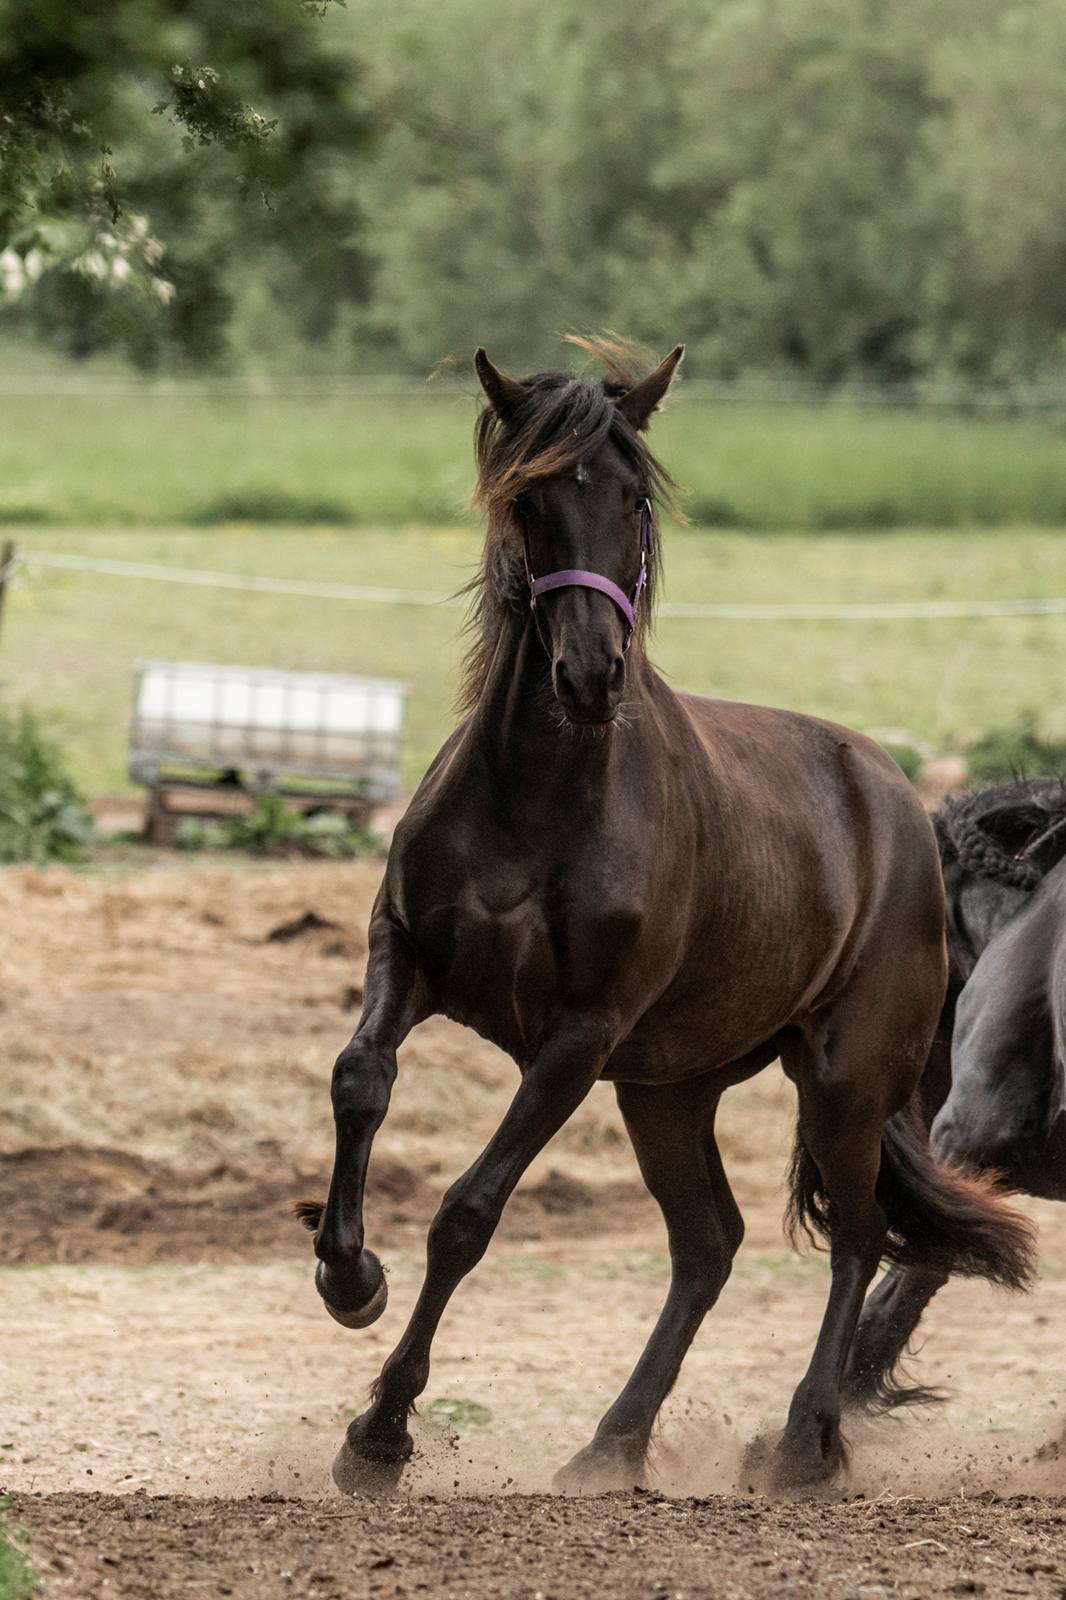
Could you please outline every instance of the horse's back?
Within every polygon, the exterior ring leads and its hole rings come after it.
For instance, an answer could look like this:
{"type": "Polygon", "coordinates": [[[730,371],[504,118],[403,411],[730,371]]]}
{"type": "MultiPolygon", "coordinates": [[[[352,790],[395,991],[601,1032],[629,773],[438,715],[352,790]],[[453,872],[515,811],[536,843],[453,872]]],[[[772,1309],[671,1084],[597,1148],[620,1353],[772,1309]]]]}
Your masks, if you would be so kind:
{"type": "Polygon", "coordinates": [[[682,712],[706,755],[710,777],[734,796],[733,807],[747,833],[780,834],[783,845],[802,856],[805,847],[816,852],[823,873],[838,884],[839,892],[857,894],[879,905],[890,888],[894,898],[924,903],[930,912],[929,924],[939,938],[943,915],[939,859],[931,823],[912,785],[894,760],[872,738],[835,722],[787,710],[692,695],[678,695],[682,712]]]}
{"type": "Polygon", "coordinates": [[[874,739],[843,724],[797,711],[679,692],[675,696],[701,745],[719,762],[733,763],[733,771],[740,777],[750,762],[757,763],[759,774],[773,774],[780,783],[788,768],[805,774],[832,789],[844,781],[850,790],[857,778],[873,794],[884,788],[907,798],[911,810],[925,817],[913,789],[897,764],[874,739]]]}
{"type": "Polygon", "coordinates": [[[718,1039],[718,1064],[734,1059],[826,1007],[847,990],[860,966],[886,990],[899,1013],[911,1008],[895,994],[901,986],[914,992],[922,1039],[936,1020],[944,977],[943,896],[932,828],[912,788],[894,762],[871,740],[839,725],[785,711],[678,694],[659,716],[675,757],[678,812],[703,809],[705,850],[692,859],[683,897],[690,912],[676,973],[616,1065],[623,1076],[632,1056],[653,1050],[669,1053],[665,1039],[718,1039]]]}

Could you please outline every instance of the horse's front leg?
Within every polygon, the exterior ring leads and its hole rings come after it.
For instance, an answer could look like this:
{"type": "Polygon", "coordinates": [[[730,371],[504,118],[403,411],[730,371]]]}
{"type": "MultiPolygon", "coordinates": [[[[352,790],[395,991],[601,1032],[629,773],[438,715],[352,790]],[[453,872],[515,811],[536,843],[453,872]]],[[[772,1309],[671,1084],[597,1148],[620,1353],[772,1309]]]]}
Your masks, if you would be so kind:
{"type": "Polygon", "coordinates": [[[613,1045],[601,1018],[594,1022],[573,1017],[546,1043],[526,1073],[499,1128],[475,1163],[446,1193],[430,1228],[427,1243],[427,1269],[422,1289],[405,1332],[377,1379],[370,1408],[352,1423],[333,1467],[334,1480],[345,1493],[394,1486],[414,1446],[406,1424],[411,1407],[428,1382],[431,1344],[448,1301],[462,1278],[473,1269],[485,1252],[507,1200],[532,1160],[583,1100],[600,1073],[613,1045]]]}
{"type": "Polygon", "coordinates": [[[329,1194],[324,1210],[310,1205],[300,1209],[305,1220],[315,1227],[316,1285],[330,1314],[346,1327],[362,1328],[377,1320],[386,1306],[387,1287],[378,1256],[363,1247],[363,1199],[367,1168],[373,1140],[387,1112],[396,1070],[396,1049],[419,1017],[417,966],[406,937],[387,915],[378,911],[372,921],[363,1013],[356,1033],[336,1061],[332,1081],[332,1099],[336,1129],[336,1153],[329,1194]]]}

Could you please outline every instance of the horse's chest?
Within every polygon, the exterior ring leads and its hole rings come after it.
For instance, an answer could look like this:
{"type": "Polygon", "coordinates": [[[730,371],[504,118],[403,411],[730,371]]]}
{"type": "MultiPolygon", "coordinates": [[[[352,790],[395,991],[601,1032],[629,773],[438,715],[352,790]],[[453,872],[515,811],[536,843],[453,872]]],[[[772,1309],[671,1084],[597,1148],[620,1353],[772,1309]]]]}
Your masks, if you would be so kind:
{"type": "Polygon", "coordinates": [[[625,914],[601,904],[591,909],[568,883],[548,885],[537,872],[501,871],[465,876],[456,882],[453,897],[420,907],[411,924],[423,969],[440,1011],[474,1028],[521,1058],[560,1003],[601,1002],[610,989],[612,971],[617,961],[625,914]]]}
{"type": "Polygon", "coordinates": [[[454,898],[419,908],[411,923],[423,970],[441,1010],[511,1048],[523,1031],[523,996],[548,993],[557,980],[556,954],[545,909],[531,885],[490,879],[475,884],[469,879],[455,887],[454,898]]]}

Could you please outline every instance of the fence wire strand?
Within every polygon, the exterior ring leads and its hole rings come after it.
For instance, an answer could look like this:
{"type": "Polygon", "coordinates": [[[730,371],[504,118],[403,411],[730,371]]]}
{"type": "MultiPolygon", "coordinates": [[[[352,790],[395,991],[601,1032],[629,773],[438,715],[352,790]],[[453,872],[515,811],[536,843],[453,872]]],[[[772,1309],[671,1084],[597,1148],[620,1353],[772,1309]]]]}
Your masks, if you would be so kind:
{"type": "MultiPolygon", "coordinates": [[[[89,573],[108,577],[304,598],[402,606],[460,609],[468,604],[464,596],[439,591],[366,586],[268,577],[26,550],[18,556],[0,576],[19,567],[89,573]]],[[[658,609],[659,615],[668,619],[734,622],[879,621],[925,621],[1066,615],[1066,597],[1034,598],[985,599],[790,604],[663,602],[658,609]]]]}

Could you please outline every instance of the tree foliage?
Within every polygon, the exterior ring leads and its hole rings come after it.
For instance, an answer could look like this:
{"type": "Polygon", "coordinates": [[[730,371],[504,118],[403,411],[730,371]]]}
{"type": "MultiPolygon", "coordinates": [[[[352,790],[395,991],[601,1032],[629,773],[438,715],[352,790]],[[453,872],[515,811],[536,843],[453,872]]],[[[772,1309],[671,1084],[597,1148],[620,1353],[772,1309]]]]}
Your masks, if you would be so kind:
{"type": "Polygon", "coordinates": [[[0,282],[25,319],[61,337],[76,354],[118,344],[146,363],[171,350],[205,360],[217,354],[225,325],[250,273],[305,275],[311,295],[326,282],[333,296],[359,288],[358,212],[345,171],[367,146],[370,124],[353,59],[332,44],[322,18],[329,0],[94,0],[0,0],[0,282]]]}
{"type": "Polygon", "coordinates": [[[25,178],[0,184],[0,230],[19,258],[11,274],[40,277],[23,304],[78,349],[113,338],[121,300],[101,287],[99,254],[143,287],[153,314],[117,330],[149,360],[164,350],[156,329],[197,357],[228,349],[230,359],[259,366],[420,371],[485,341],[516,368],[542,363],[563,329],[616,326],[661,349],[685,337],[690,376],[788,375],[818,380],[1014,385],[1061,378],[1066,358],[1066,37],[1059,0],[594,0],[354,0],[320,18],[302,1],[84,0],[73,28],[67,0],[0,0],[0,104],[16,105],[14,132],[0,132],[25,178]],[[66,275],[41,272],[42,261],[64,259],[66,275]]]}

